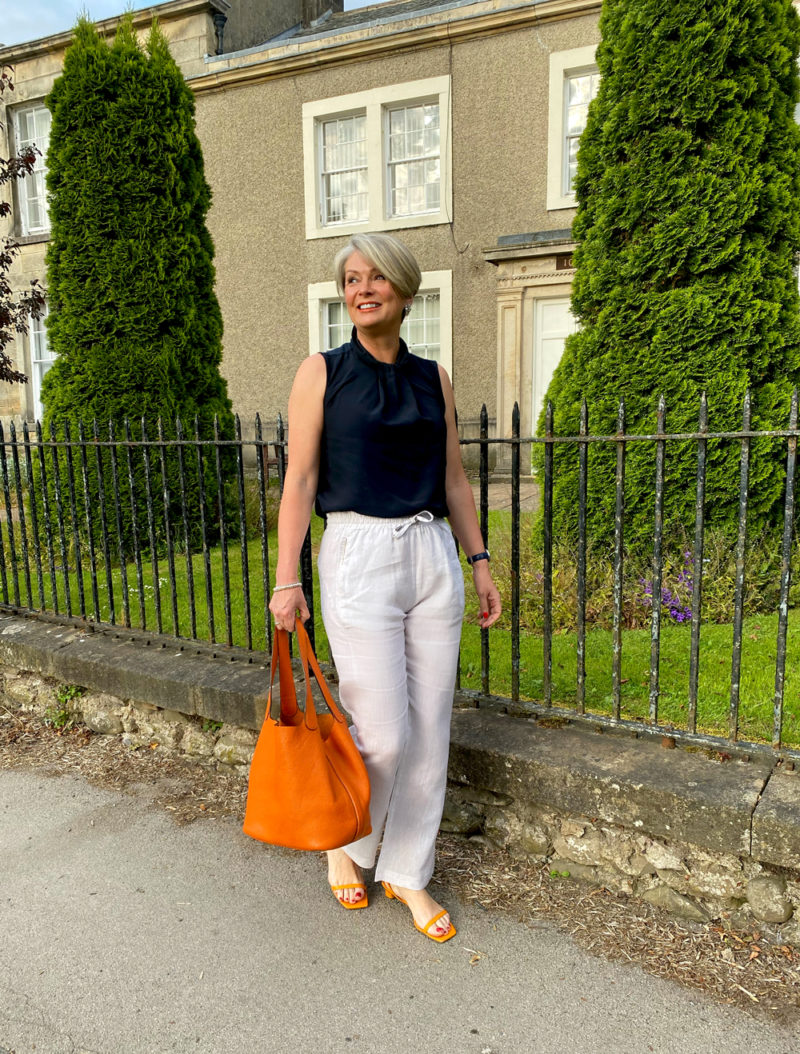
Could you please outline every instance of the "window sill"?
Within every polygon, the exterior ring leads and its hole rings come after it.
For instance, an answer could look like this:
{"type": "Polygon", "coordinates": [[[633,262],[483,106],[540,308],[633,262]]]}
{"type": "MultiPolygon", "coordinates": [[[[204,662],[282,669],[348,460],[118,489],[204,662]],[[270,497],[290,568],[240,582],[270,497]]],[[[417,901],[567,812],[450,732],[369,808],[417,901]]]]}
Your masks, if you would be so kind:
{"type": "Polygon", "coordinates": [[[356,223],[349,223],[307,229],[306,236],[307,240],[323,238],[329,238],[363,232],[381,232],[411,229],[424,226],[441,225],[448,223],[449,219],[443,210],[438,212],[384,219],[376,223],[367,220],[356,223]]]}
{"type": "Polygon", "coordinates": [[[50,241],[50,231],[18,236],[14,239],[18,245],[22,246],[46,243],[50,241]]]}
{"type": "Polygon", "coordinates": [[[576,210],[578,206],[577,198],[573,195],[549,199],[546,205],[547,211],[555,211],[571,209],[576,210]]]}

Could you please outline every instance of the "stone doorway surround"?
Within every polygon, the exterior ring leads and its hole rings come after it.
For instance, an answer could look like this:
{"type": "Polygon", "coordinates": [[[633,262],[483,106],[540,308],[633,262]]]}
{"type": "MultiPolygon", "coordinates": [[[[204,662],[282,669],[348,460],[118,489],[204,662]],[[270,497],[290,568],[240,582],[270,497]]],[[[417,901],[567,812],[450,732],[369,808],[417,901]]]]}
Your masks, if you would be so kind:
{"type": "MultiPolygon", "coordinates": [[[[570,229],[562,229],[501,236],[496,247],[484,251],[484,258],[497,268],[497,386],[496,433],[498,437],[510,437],[512,433],[512,415],[514,402],[520,403],[521,435],[532,435],[537,424],[532,419],[532,393],[534,370],[534,317],[536,301],[544,298],[569,297],[574,273],[572,254],[575,246],[570,229]]],[[[494,475],[510,474],[510,448],[499,447],[494,475]]],[[[530,444],[521,449],[521,472],[530,474],[530,444]]]]}

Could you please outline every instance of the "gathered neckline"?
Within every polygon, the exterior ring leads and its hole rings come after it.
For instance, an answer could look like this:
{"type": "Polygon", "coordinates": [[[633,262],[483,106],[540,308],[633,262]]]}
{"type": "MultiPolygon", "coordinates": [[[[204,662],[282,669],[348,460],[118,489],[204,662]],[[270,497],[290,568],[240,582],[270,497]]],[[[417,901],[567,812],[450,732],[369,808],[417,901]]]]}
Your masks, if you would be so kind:
{"type": "Polygon", "coordinates": [[[351,344],[360,358],[365,361],[373,365],[377,368],[390,369],[403,366],[408,359],[410,354],[404,340],[400,337],[400,344],[397,357],[395,361],[391,363],[381,361],[374,356],[363,346],[358,338],[356,329],[354,325],[351,336],[351,344]]]}

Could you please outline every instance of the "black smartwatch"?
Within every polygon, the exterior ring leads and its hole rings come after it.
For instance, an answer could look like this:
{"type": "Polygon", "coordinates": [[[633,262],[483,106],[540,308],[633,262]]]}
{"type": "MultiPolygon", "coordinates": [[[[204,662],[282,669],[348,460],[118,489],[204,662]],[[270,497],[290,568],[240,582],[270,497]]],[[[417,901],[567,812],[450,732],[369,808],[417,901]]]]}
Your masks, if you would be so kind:
{"type": "Polygon", "coordinates": [[[466,560],[469,565],[472,565],[477,562],[483,560],[490,561],[490,554],[488,550],[483,551],[478,553],[471,556],[467,556],[466,560]]]}

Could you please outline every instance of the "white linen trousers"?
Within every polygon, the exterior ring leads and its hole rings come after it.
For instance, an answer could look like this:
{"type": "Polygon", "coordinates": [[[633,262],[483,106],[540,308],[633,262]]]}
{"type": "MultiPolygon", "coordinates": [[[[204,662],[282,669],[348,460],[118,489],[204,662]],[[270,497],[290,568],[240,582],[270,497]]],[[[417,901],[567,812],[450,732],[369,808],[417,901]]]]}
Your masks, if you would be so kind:
{"type": "Polygon", "coordinates": [[[361,868],[373,867],[382,833],[384,837],[374,878],[412,889],[425,889],[433,873],[436,838],[444,806],[453,696],[464,606],[463,576],[448,522],[425,510],[413,517],[379,518],[348,512],[329,512],[318,559],[322,616],[338,673],[341,702],[353,719],[351,730],[370,777],[372,833],[343,848],[361,868]]]}

